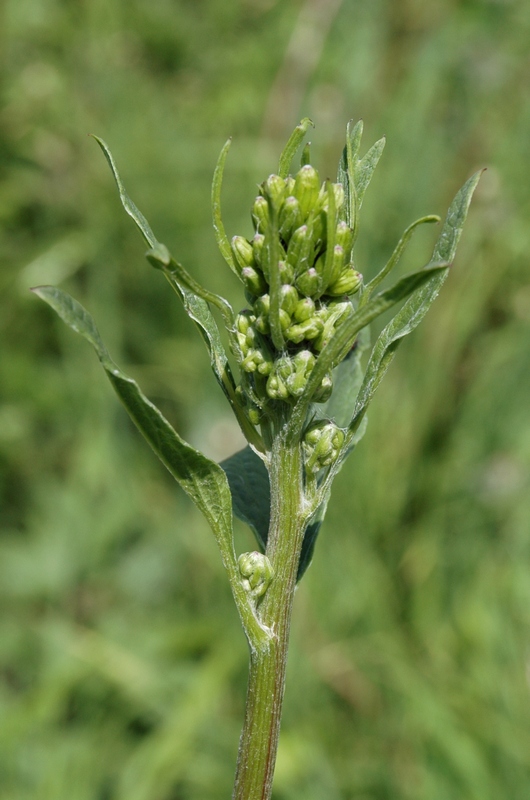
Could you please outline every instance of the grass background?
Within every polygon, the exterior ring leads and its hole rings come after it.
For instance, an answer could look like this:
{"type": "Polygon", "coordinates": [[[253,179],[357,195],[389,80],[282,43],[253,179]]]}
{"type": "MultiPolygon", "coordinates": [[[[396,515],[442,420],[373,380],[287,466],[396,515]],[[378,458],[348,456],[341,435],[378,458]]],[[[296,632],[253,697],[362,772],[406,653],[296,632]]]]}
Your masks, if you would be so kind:
{"type": "MultiPolygon", "coordinates": [[[[110,144],[128,188],[163,241],[204,282],[237,304],[238,285],[216,252],[210,221],[209,182],[220,146],[233,135],[222,200],[228,233],[250,234],[249,208],[258,182],[273,170],[284,140],[302,115],[314,118],[313,157],[323,176],[334,176],[348,118],[365,120],[364,150],[385,133],[388,145],[364,204],[356,266],[370,278],[385,261],[404,227],[423,213],[444,213],[454,193],[472,172],[486,165],[450,280],[420,328],[403,345],[372,406],[367,435],[338,479],[313,563],[297,594],[283,727],[275,786],[275,800],[527,800],[530,783],[530,268],[530,90],[530,6],[523,0],[296,0],[156,0],[5,0],[0,11],[0,336],[0,799],[12,800],[216,800],[230,795],[244,700],[247,653],[213,536],[128,422],[92,352],[27,291],[32,284],[57,283],[75,295],[95,316],[112,353],[190,441],[220,459],[239,447],[238,433],[209,370],[205,349],[161,277],[143,261],[141,238],[121,210],[107,165],[88,133],[98,133],[110,144]]],[[[421,230],[401,269],[409,270],[427,257],[436,233],[421,230]]],[[[242,525],[237,534],[242,550],[252,545],[242,525]]]]}

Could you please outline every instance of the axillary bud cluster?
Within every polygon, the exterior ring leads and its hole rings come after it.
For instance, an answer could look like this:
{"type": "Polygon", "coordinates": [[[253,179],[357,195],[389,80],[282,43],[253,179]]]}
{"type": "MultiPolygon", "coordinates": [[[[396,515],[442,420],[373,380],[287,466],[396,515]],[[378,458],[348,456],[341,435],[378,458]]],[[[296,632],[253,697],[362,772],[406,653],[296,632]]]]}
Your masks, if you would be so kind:
{"type": "MultiPolygon", "coordinates": [[[[270,176],[261,186],[252,208],[255,236],[250,240],[236,235],[231,242],[232,255],[250,306],[236,316],[236,327],[242,358],[241,367],[247,378],[242,381],[241,394],[263,401],[273,400],[292,403],[301,395],[318,356],[351,308],[350,298],[361,287],[362,277],[355,269],[352,261],[353,231],[341,217],[345,199],[342,184],[320,183],[318,172],[308,163],[293,177],[270,176]],[[271,320],[271,285],[281,286],[275,320],[281,331],[282,347],[275,346],[271,320]]],[[[330,372],[324,377],[313,398],[314,402],[325,402],[332,392],[332,380],[330,372]]],[[[259,422],[259,411],[254,403],[248,402],[254,422],[259,422]]]]}

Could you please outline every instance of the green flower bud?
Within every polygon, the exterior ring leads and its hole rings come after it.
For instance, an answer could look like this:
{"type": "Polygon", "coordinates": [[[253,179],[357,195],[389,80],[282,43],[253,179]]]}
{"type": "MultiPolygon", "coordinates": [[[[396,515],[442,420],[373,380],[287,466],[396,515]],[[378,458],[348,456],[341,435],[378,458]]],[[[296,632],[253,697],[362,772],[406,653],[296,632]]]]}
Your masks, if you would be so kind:
{"type": "Polygon", "coordinates": [[[293,311],[293,315],[294,319],[298,322],[303,322],[311,317],[315,314],[315,304],[313,300],[308,297],[304,297],[297,303],[293,311]]]}
{"type": "Polygon", "coordinates": [[[343,247],[337,244],[333,250],[333,255],[331,273],[329,285],[334,285],[338,280],[344,269],[345,255],[343,247]]]}
{"type": "Polygon", "coordinates": [[[273,578],[274,572],[271,564],[268,558],[261,553],[256,551],[241,554],[238,559],[238,566],[244,588],[256,599],[263,596],[267,590],[273,578]]]}
{"type": "Polygon", "coordinates": [[[300,226],[301,218],[299,204],[298,200],[293,196],[286,197],[279,216],[279,233],[284,242],[288,242],[294,230],[300,226]]]}
{"type": "Polygon", "coordinates": [[[245,267],[241,272],[241,279],[246,289],[253,295],[258,296],[265,292],[268,287],[263,274],[259,271],[252,267],[245,267]]]}
{"type": "Polygon", "coordinates": [[[289,196],[293,195],[294,188],[295,184],[295,180],[290,174],[285,180],[285,187],[286,195],[289,196]]]}
{"type": "Polygon", "coordinates": [[[306,469],[309,473],[314,475],[321,469],[325,467],[330,466],[336,461],[340,453],[340,449],[344,442],[344,432],[333,423],[326,421],[320,421],[313,424],[307,431],[304,436],[303,445],[305,456],[305,463],[306,469]]]}
{"type": "Polygon", "coordinates": [[[320,334],[313,344],[314,350],[321,351],[323,348],[333,336],[337,326],[345,315],[346,316],[351,308],[350,302],[346,301],[340,302],[336,301],[332,301],[321,309],[317,314],[323,321],[323,327],[320,334]]]}
{"type": "Polygon", "coordinates": [[[295,283],[296,288],[304,295],[310,297],[318,293],[320,278],[316,269],[312,267],[297,277],[295,283]]]}
{"type": "Polygon", "coordinates": [[[290,284],[283,284],[281,287],[281,308],[285,310],[289,315],[293,314],[294,310],[300,299],[299,295],[295,287],[290,284]]]}
{"type": "Polygon", "coordinates": [[[255,199],[252,209],[252,218],[255,226],[256,232],[263,234],[266,232],[269,224],[269,213],[267,200],[261,195],[255,199]]]}
{"type": "Polygon", "coordinates": [[[267,380],[266,389],[268,396],[272,399],[276,399],[287,400],[289,397],[289,392],[284,380],[274,372],[272,372],[267,380]]]}
{"type": "Polygon", "coordinates": [[[255,327],[258,332],[263,335],[268,335],[270,332],[270,325],[268,317],[267,317],[261,315],[256,318],[255,327]]]}
{"type": "Polygon", "coordinates": [[[324,377],[319,388],[318,388],[313,397],[313,402],[322,403],[327,401],[331,395],[333,388],[333,384],[331,374],[324,377]]]}
{"type": "Polygon", "coordinates": [[[294,278],[294,271],[291,265],[283,260],[278,261],[278,267],[282,284],[289,284],[293,282],[294,278]]]}
{"type": "Polygon", "coordinates": [[[320,183],[318,173],[311,165],[304,165],[296,175],[293,195],[299,200],[301,219],[305,220],[314,208],[319,196],[320,183]]]}
{"type": "Polygon", "coordinates": [[[294,231],[289,242],[287,252],[287,262],[291,265],[296,275],[309,268],[313,253],[313,241],[311,229],[307,225],[303,225],[294,231]]]}
{"type": "Polygon", "coordinates": [[[350,257],[352,245],[353,245],[353,232],[344,220],[338,223],[336,229],[335,240],[337,245],[339,245],[343,248],[346,260],[350,257]]]}
{"type": "Polygon", "coordinates": [[[294,370],[286,379],[286,384],[290,394],[294,397],[299,397],[303,392],[308,379],[315,363],[315,356],[308,350],[302,350],[293,358],[292,363],[294,370]]]}
{"type": "Polygon", "coordinates": [[[266,349],[262,347],[249,349],[248,353],[241,363],[241,367],[245,372],[252,373],[258,372],[262,375],[267,375],[271,373],[273,366],[272,358],[266,349]]]}
{"type": "Polygon", "coordinates": [[[268,318],[270,310],[270,298],[269,294],[263,294],[256,299],[253,305],[256,314],[264,317],[268,318]]]}
{"type": "Polygon", "coordinates": [[[236,264],[240,271],[246,267],[252,267],[254,264],[254,257],[252,245],[244,237],[238,236],[234,236],[231,241],[231,248],[236,264]]]}
{"type": "Polygon", "coordinates": [[[292,322],[291,316],[287,313],[284,309],[280,308],[279,315],[279,319],[282,330],[285,331],[291,326],[292,322]]]}
{"type": "Polygon", "coordinates": [[[235,324],[236,330],[240,333],[244,335],[246,334],[250,326],[254,323],[255,319],[254,313],[247,309],[236,315],[235,324]]]}
{"type": "Polygon", "coordinates": [[[278,175],[272,174],[266,180],[261,187],[264,196],[269,197],[279,213],[285,198],[285,180],[278,175]]]}
{"type": "Polygon", "coordinates": [[[300,323],[292,325],[286,329],[285,336],[288,340],[296,344],[301,343],[304,339],[311,340],[317,338],[323,331],[324,327],[324,323],[318,316],[314,315],[314,316],[300,323]]]}
{"type": "Polygon", "coordinates": [[[257,232],[252,240],[252,245],[254,260],[255,264],[261,269],[263,270],[263,264],[265,255],[263,252],[265,241],[265,236],[257,232]]]}
{"type": "Polygon", "coordinates": [[[348,267],[342,271],[339,277],[326,291],[327,294],[331,296],[350,295],[355,294],[359,289],[362,283],[362,275],[352,267],[348,267]]]}

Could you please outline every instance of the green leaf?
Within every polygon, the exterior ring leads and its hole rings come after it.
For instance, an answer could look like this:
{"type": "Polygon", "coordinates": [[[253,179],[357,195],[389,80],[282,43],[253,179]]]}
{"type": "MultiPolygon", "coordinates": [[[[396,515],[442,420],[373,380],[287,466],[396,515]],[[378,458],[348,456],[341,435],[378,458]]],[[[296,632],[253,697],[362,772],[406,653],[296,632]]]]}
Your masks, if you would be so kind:
{"type": "Polygon", "coordinates": [[[355,164],[354,168],[356,196],[357,196],[357,211],[361,208],[365,192],[372,178],[375,169],[382,154],[386,141],[385,137],[381,137],[368,151],[362,159],[355,164]]]}
{"type": "Polygon", "coordinates": [[[221,214],[221,193],[225,162],[232,141],[230,137],[223,147],[220,154],[214,171],[211,196],[213,223],[216,241],[220,251],[226,262],[235,275],[239,277],[238,271],[234,262],[233,256],[228,238],[226,234],[221,214]]]}
{"type": "MultiPolygon", "coordinates": [[[[267,470],[262,460],[248,446],[221,462],[220,466],[225,470],[232,495],[233,513],[251,528],[262,551],[266,550],[270,520],[270,484],[267,470]]],[[[319,507],[304,535],[297,575],[297,582],[301,579],[311,561],[317,536],[323,521],[327,503],[326,499],[319,507]]]]}
{"type": "MultiPolygon", "coordinates": [[[[387,326],[383,329],[374,346],[356,404],[354,417],[350,427],[352,432],[357,429],[375,392],[391,362],[400,343],[421,321],[437,296],[448,273],[448,268],[433,275],[427,283],[417,289],[387,326]]],[[[440,258],[452,264],[456,251],[473,193],[479,181],[482,170],[471,177],[457,194],[450,207],[443,227],[434,249],[431,263],[435,263],[440,258]]]]}
{"type": "Polygon", "coordinates": [[[355,186],[355,167],[357,163],[363,129],[363,123],[361,119],[354,125],[351,119],[347,126],[346,143],[339,164],[337,181],[343,185],[345,196],[345,202],[341,211],[340,218],[345,220],[349,226],[353,228],[357,213],[357,202],[355,186]]]}
{"type": "Polygon", "coordinates": [[[249,600],[241,581],[234,550],[232,519],[232,498],[227,478],[223,469],[183,440],[159,411],[143,394],[135,381],[122,372],[111,359],[91,316],[79,303],[66,293],[52,286],[43,286],[33,289],[34,293],[51,306],[65,323],[91,343],[112,385],[131,418],[159,458],[188,495],[202,512],[212,528],[220,550],[223,563],[228,573],[234,597],[249,641],[254,645],[268,640],[269,635],[261,625],[249,600]]]}
{"type": "Polygon", "coordinates": [[[265,551],[270,521],[270,485],[268,472],[263,462],[248,445],[220,463],[226,474],[232,495],[233,513],[250,527],[263,551],[265,551]]]}
{"type": "Polygon", "coordinates": [[[157,240],[148,222],[130,198],[125,190],[112,155],[106,143],[100,138],[92,134],[92,138],[94,138],[102,150],[113,174],[119,193],[122,204],[125,210],[133,219],[143,236],[148,245],[152,248],[156,246],[157,240]]]}
{"type": "Polygon", "coordinates": [[[132,419],[160,459],[206,517],[217,537],[223,552],[232,549],[231,495],[226,477],[221,468],[182,439],[157,409],[142,393],[135,381],[122,372],[111,359],[92,318],[84,308],[68,294],[54,287],[43,286],[32,289],[41,299],[48,303],[67,324],[91,343],[116,392],[123,403],[132,419]]]}
{"type": "MultiPolygon", "coordinates": [[[[261,438],[249,421],[235,396],[235,384],[222,343],[218,327],[207,305],[207,301],[217,306],[223,315],[233,350],[236,357],[241,355],[234,324],[234,316],[230,304],[223,298],[205,289],[177,262],[172,258],[166,247],[157,240],[148,222],[130,198],[126,191],[109,148],[103,140],[94,136],[110,165],[124,209],[134,220],[150,247],[147,256],[150,263],[163,272],[168,281],[183,303],[186,312],[198,328],[209,352],[212,370],[228,399],[244,434],[259,450],[264,449],[261,438]]],[[[221,174],[229,143],[227,142],[220,157],[221,167],[221,174]]],[[[219,162],[216,181],[220,182],[219,162]]]]}
{"type": "Polygon", "coordinates": [[[363,373],[361,361],[363,352],[369,347],[369,328],[365,328],[359,334],[353,348],[333,371],[333,391],[328,401],[324,404],[315,404],[314,408],[318,416],[324,418],[332,420],[335,424],[342,428],[347,428],[352,420],[357,396],[363,380],[363,373]]]}
{"type": "Polygon", "coordinates": [[[391,257],[385,266],[366,286],[363,291],[362,302],[366,302],[374,290],[394,268],[397,264],[412,235],[417,227],[423,224],[428,223],[439,222],[441,218],[436,215],[428,215],[417,220],[406,229],[395,248],[391,257]]]}
{"type": "Polygon", "coordinates": [[[289,174],[290,166],[293,158],[307,131],[310,126],[314,127],[312,120],[308,118],[303,118],[291,135],[280,157],[278,171],[279,177],[286,178],[289,174]]]}

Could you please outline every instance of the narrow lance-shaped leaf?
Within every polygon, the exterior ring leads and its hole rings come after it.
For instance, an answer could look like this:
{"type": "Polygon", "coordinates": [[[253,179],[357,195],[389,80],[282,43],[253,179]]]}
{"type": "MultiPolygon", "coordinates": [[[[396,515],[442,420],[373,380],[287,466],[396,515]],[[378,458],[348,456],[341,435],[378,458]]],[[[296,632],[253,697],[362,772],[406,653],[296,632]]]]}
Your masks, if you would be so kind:
{"type": "MultiPolygon", "coordinates": [[[[416,290],[398,313],[384,329],[378,338],[372,352],[356,404],[355,414],[350,427],[350,435],[354,434],[360,423],[373,396],[391,362],[400,343],[421,321],[437,296],[449,270],[445,269],[432,276],[428,282],[416,290]]],[[[481,175],[482,170],[471,177],[458,192],[451,205],[441,232],[433,252],[432,260],[436,261],[441,258],[449,263],[453,262],[472,197],[481,175]]]]}
{"type": "Polygon", "coordinates": [[[369,298],[374,290],[394,268],[397,264],[402,255],[416,228],[425,223],[436,223],[440,221],[440,217],[436,215],[427,215],[417,220],[407,228],[400,239],[387,263],[383,268],[364,288],[361,302],[364,304],[369,298]]]}
{"type": "Polygon", "coordinates": [[[213,226],[217,244],[221,253],[231,270],[239,277],[238,271],[234,262],[233,256],[228,238],[226,234],[221,214],[221,196],[222,182],[227,154],[231,144],[231,138],[229,138],[223,147],[219,156],[214,172],[212,184],[211,200],[212,206],[213,226]]]}
{"type": "Polygon", "coordinates": [[[345,357],[348,351],[352,347],[356,334],[379,316],[394,305],[407,297],[423,284],[433,278],[435,274],[447,268],[447,262],[431,263],[426,267],[404,277],[391,287],[380,293],[372,300],[352,313],[340,326],[334,335],[326,345],[319,356],[307,382],[303,393],[294,408],[289,425],[290,432],[296,435],[303,424],[313,395],[319,387],[324,376],[345,357]]]}
{"type": "Polygon", "coordinates": [[[292,160],[307,131],[310,126],[314,127],[312,120],[308,118],[303,118],[291,135],[280,157],[279,162],[278,173],[280,177],[285,178],[288,176],[292,160]]]}
{"type": "Polygon", "coordinates": [[[34,293],[51,306],[66,324],[92,344],[101,363],[118,396],[132,419],[156,454],[188,495],[202,512],[209,523],[216,537],[224,565],[228,572],[234,596],[249,636],[255,641],[263,638],[264,632],[250,605],[241,583],[234,551],[232,521],[232,499],[226,475],[222,468],[183,440],[155,406],[143,395],[136,382],[120,370],[110,357],[91,316],[79,303],[66,293],[54,287],[44,286],[33,289],[34,293]]]}
{"type": "Polygon", "coordinates": [[[376,167],[384,149],[386,141],[385,137],[381,137],[368,151],[362,159],[358,161],[354,168],[355,172],[355,185],[357,201],[357,210],[361,208],[365,192],[371,180],[376,167]]]}
{"type": "Polygon", "coordinates": [[[165,245],[157,242],[157,245],[146,253],[146,257],[153,266],[162,271],[173,287],[186,288],[207,302],[217,307],[221,313],[228,333],[232,349],[239,362],[243,360],[235,328],[235,317],[232,307],[225,299],[201,286],[187,271],[183,266],[172,257],[165,245]]]}
{"type": "MultiPolygon", "coordinates": [[[[126,191],[109,148],[103,140],[94,136],[111,168],[124,209],[133,219],[151,249],[151,256],[156,267],[161,269],[183,303],[186,312],[197,326],[208,348],[212,369],[217,379],[230,402],[240,425],[247,439],[262,450],[261,439],[246,417],[235,396],[235,384],[229,368],[226,354],[222,345],[218,327],[206,303],[208,301],[220,307],[226,322],[232,346],[237,357],[239,353],[239,346],[234,328],[233,313],[229,304],[222,298],[204,289],[179,265],[179,276],[168,269],[171,259],[166,247],[158,242],[148,222],[131,199],[126,191]]],[[[228,148],[225,144],[225,157],[228,148]]]]}

